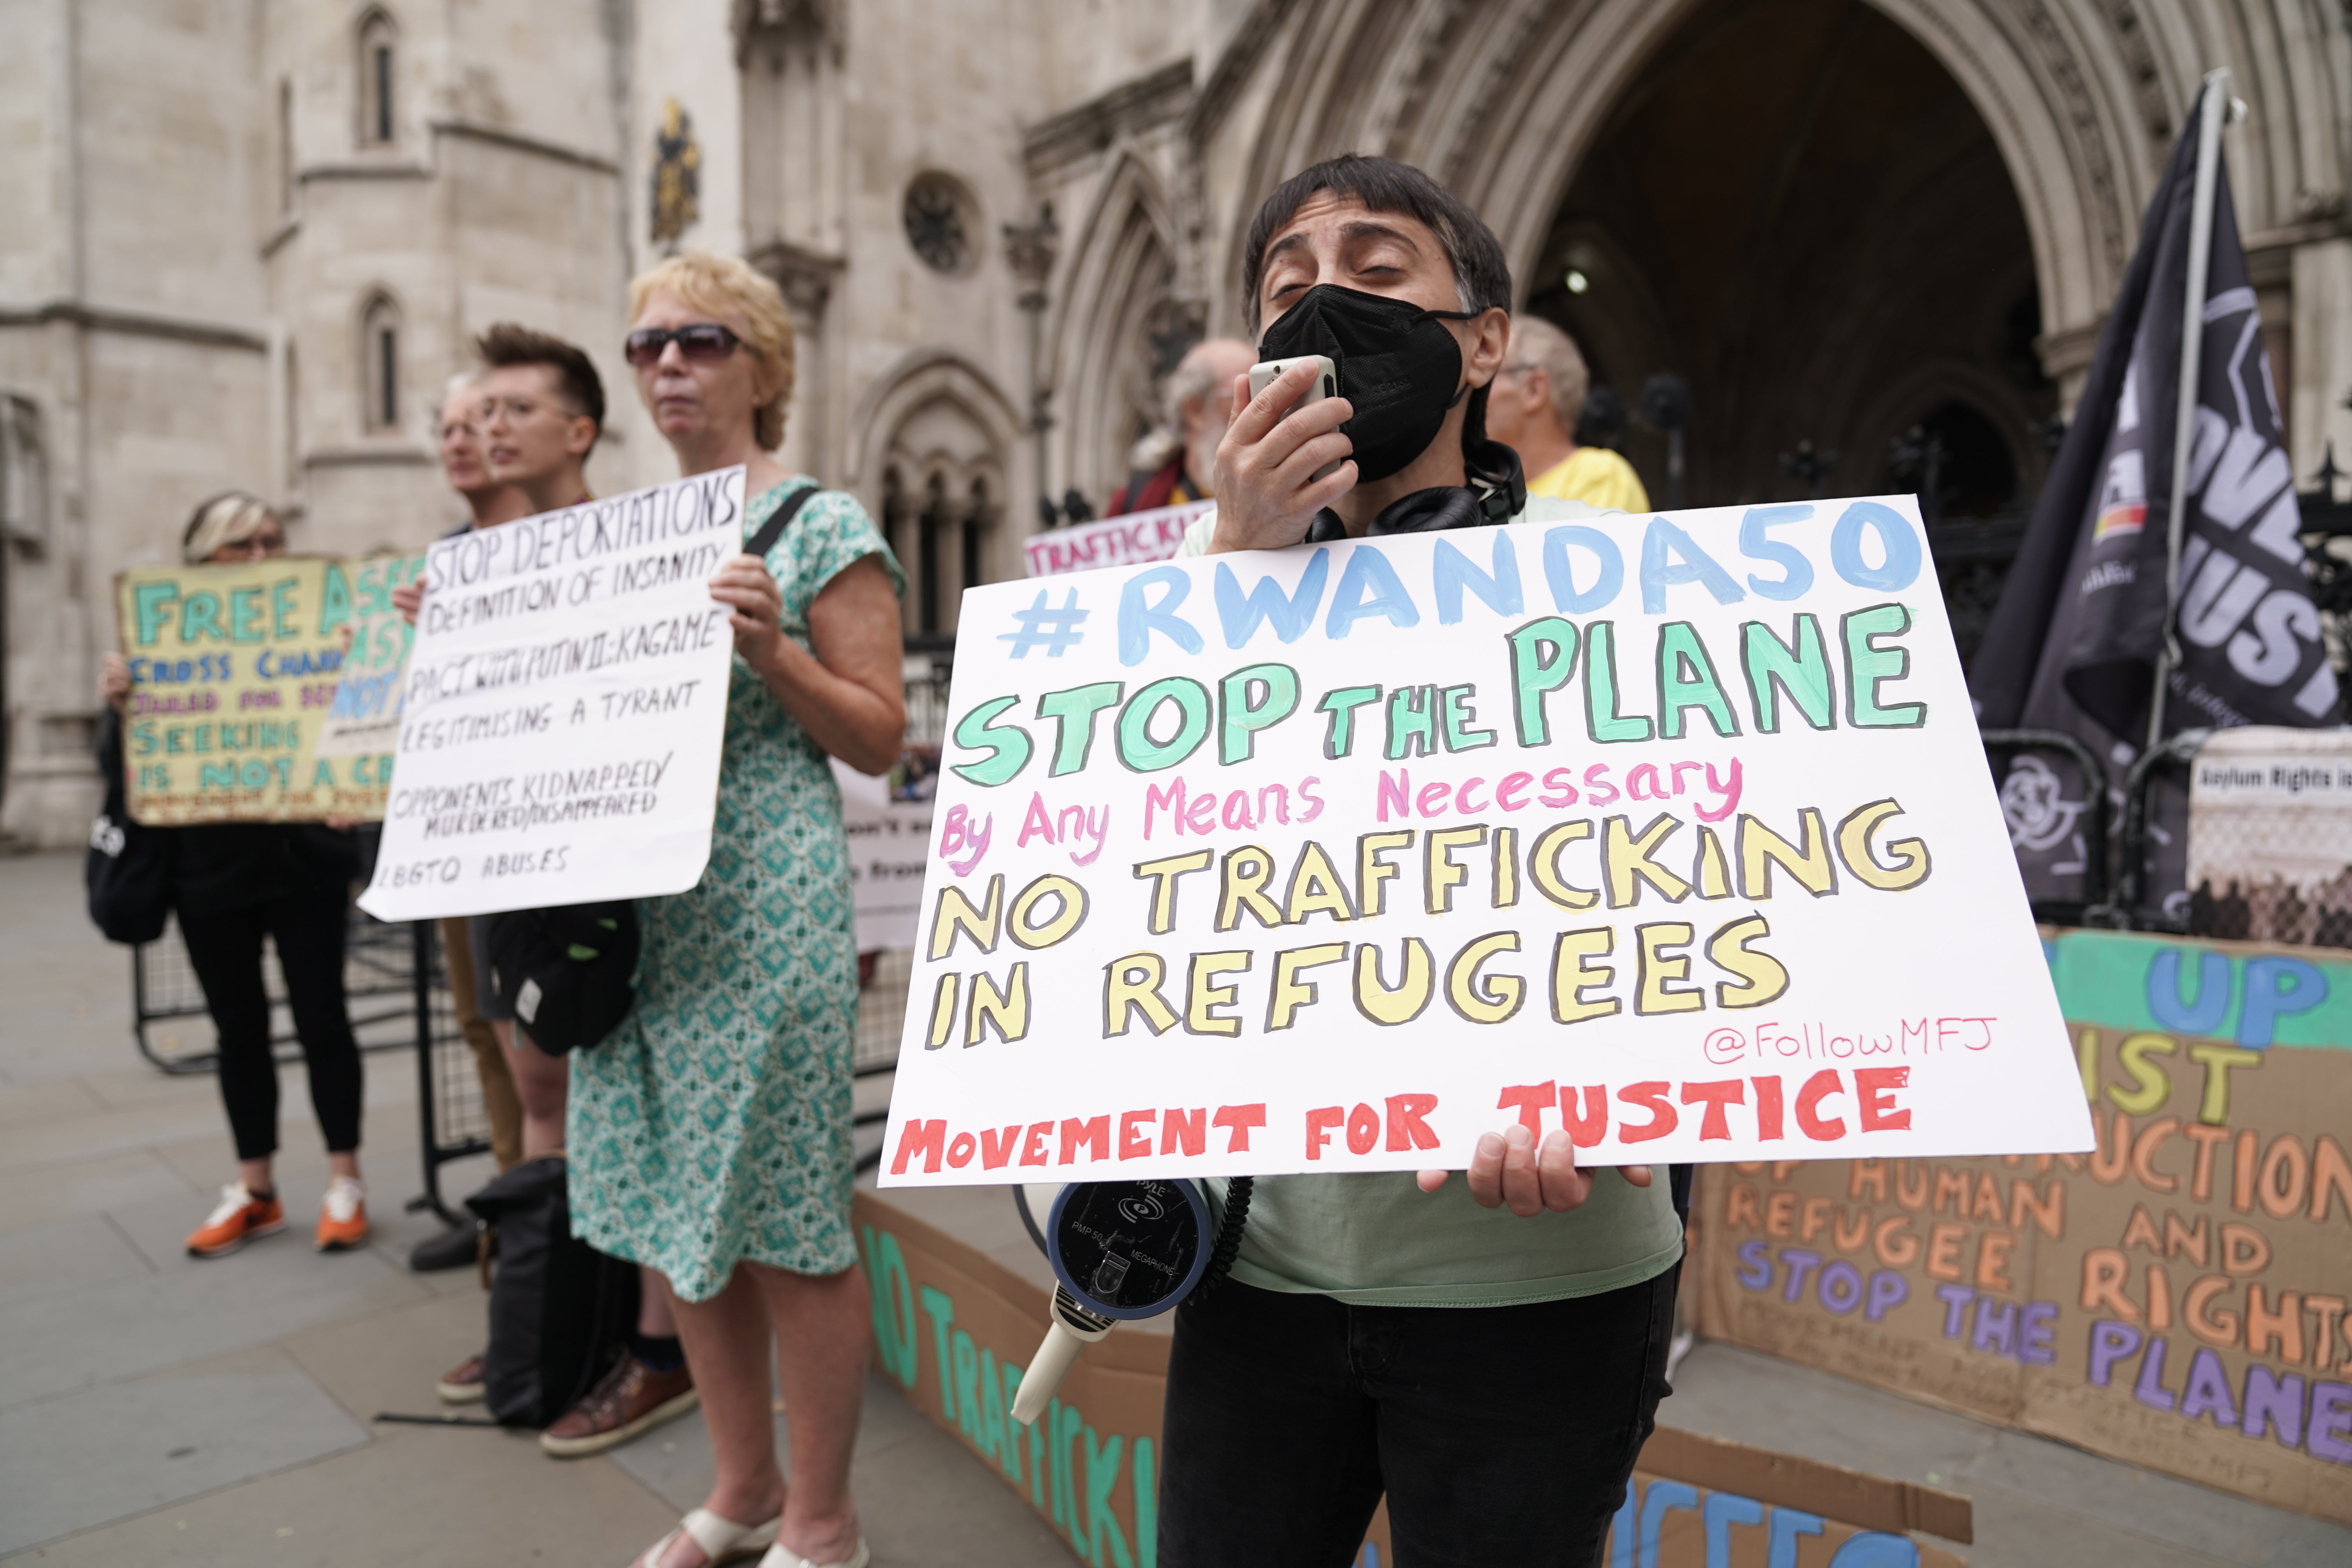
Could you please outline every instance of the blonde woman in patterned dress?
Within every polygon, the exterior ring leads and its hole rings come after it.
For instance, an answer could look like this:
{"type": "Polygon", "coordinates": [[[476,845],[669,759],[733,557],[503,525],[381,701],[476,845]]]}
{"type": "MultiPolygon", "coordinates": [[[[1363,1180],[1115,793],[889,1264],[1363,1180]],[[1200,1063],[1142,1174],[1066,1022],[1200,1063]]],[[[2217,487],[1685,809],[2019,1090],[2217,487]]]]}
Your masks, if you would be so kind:
{"type": "MultiPolygon", "coordinates": [[[[738,554],[712,580],[713,597],[732,605],[736,647],[710,864],[694,891],[639,904],[645,940],[634,1013],[605,1044],[575,1056],[569,1117],[570,1197],[574,1227],[596,1249],[646,1265],[666,1279],[716,1454],[717,1480],[705,1504],[636,1560],[640,1568],[694,1568],[767,1552],[763,1568],[861,1567],[869,1560],[847,1484],[870,1331],[866,1292],[852,1237],[852,1055],[856,983],[848,860],[828,753],[869,774],[889,768],[902,747],[901,573],[866,512],[845,493],[814,493],[762,559],[738,554]],[[793,1466],[789,1489],[775,1456],[769,1391],[773,1342],[793,1466]]],[[[747,466],[746,539],[808,482],[774,461],[792,383],[792,329],[776,286],[739,259],[690,253],[664,262],[634,280],[628,355],[646,405],[688,474],[747,466]]]]}

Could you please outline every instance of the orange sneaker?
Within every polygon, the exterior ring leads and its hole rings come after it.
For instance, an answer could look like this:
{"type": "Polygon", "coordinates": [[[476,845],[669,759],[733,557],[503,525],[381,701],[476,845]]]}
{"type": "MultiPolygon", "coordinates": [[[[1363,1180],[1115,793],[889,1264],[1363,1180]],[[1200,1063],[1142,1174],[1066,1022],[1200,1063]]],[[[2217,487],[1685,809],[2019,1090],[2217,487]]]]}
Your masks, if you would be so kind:
{"type": "Polygon", "coordinates": [[[352,1249],[363,1244],[369,1233],[362,1184],[352,1178],[335,1177],[330,1180],[315,1238],[316,1247],[321,1251],[352,1249]]]}
{"type": "Polygon", "coordinates": [[[257,1199],[240,1182],[222,1188],[222,1201],[202,1226],[189,1237],[186,1246],[187,1254],[195,1258],[215,1258],[236,1250],[249,1239],[283,1230],[286,1223],[280,1200],[276,1194],[257,1199]]]}

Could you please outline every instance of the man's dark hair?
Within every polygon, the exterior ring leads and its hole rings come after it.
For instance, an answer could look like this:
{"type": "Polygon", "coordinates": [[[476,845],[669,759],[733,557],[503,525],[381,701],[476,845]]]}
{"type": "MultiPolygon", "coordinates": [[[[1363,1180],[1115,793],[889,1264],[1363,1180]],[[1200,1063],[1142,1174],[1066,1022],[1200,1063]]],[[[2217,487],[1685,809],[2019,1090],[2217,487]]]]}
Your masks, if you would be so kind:
{"type": "Polygon", "coordinates": [[[476,340],[475,350],[490,369],[539,364],[553,371],[566,400],[577,413],[591,418],[601,435],[606,406],[601,378],[584,351],[564,340],[510,322],[494,323],[476,340]]]}
{"type": "Polygon", "coordinates": [[[1472,208],[1421,170],[1390,159],[1349,153],[1315,164],[1283,183],[1261,205],[1246,236],[1244,262],[1244,312],[1254,337],[1259,329],[1258,289],[1267,246],[1318,191],[1356,199],[1372,212],[1401,214],[1417,219],[1436,236],[1447,254],[1466,311],[1511,308],[1511,282],[1508,265],[1498,239],[1472,208]]]}

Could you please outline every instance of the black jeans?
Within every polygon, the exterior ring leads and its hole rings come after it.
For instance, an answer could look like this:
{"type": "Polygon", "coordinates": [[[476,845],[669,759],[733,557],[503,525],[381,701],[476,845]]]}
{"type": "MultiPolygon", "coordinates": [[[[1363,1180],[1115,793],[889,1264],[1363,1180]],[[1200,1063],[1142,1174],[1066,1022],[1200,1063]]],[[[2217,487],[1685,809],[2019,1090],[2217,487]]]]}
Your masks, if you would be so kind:
{"type": "Polygon", "coordinates": [[[1348,1306],[1324,1295],[1276,1293],[1226,1280],[1198,1306],[1180,1309],[1169,1373],[1158,1542],[1160,1568],[1343,1568],[1354,1559],[1377,1503],[1387,1494],[1394,1568],[1594,1566],[1666,1384],[1664,1371],[1679,1267],[1650,1281],[1591,1297],[1491,1309],[1348,1306]]]}
{"type": "Polygon", "coordinates": [[[218,1035],[219,1082],[239,1160],[258,1160],[275,1153],[278,1144],[278,1082],[270,1041],[270,1009],[263,977],[262,943],[266,933],[276,946],[298,1035],[304,1049],[312,1102],[329,1152],[348,1152],[359,1147],[363,1071],[347,1012],[343,976],[346,910],[341,896],[327,899],[294,898],[183,918],[181,932],[218,1035]]]}

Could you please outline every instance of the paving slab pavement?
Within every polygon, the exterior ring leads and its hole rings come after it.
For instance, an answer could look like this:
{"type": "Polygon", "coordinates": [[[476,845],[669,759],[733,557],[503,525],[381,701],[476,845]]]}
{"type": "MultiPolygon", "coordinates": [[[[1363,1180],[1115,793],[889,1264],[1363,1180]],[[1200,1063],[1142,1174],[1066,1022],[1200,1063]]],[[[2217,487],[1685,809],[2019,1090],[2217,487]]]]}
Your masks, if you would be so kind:
{"type": "MultiPolygon", "coordinates": [[[[163,1076],[136,1058],[131,1040],[127,959],[80,921],[79,858],[49,854],[0,861],[0,1554],[12,1563],[365,1567],[425,1562],[620,1563],[663,1531],[709,1484],[709,1442],[695,1415],[594,1459],[550,1461],[526,1433],[377,1423],[379,1412],[436,1412],[433,1378],[478,1345],[484,1303],[472,1272],[410,1275],[404,1256],[439,1223],[401,1206],[419,1188],[415,1072],[402,1053],[371,1055],[364,1153],[375,1237],[360,1252],[320,1258],[307,1240],[326,1172],[299,1068],[282,1072],[280,1181],[289,1196],[289,1230],[227,1259],[196,1263],[179,1247],[234,1166],[213,1079],[163,1076]]],[[[1952,1415],[1730,1346],[1702,1344],[1684,1362],[1665,1422],[1964,1492],[1977,1500],[1973,1568],[2200,1568],[2352,1564],[2352,1532],[1952,1415]]],[[[1067,1547],[1003,1484],[878,1378],[870,1383],[853,1476],[879,1564],[993,1568],[1070,1563],[1067,1547]]],[[[1001,1192],[934,1189],[897,1199],[1034,1279],[1044,1268],[1001,1192]]],[[[446,1169],[445,1191],[471,1191],[489,1169],[479,1160],[446,1169]]],[[[860,1106],[887,1102],[887,1078],[860,1083],[860,1106]]]]}

